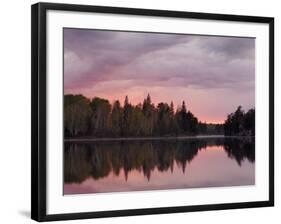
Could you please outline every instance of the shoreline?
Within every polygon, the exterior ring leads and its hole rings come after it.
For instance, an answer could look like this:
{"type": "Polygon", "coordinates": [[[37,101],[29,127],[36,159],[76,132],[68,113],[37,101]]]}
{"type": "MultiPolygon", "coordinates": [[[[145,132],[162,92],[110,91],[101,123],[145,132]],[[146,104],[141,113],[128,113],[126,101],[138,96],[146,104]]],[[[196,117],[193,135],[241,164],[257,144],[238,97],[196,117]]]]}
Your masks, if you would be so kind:
{"type": "Polygon", "coordinates": [[[196,136],[180,136],[154,137],[121,137],[116,138],[112,137],[108,138],[85,138],[87,137],[81,138],[68,138],[64,139],[64,142],[77,142],[82,141],[80,142],[87,141],[89,142],[94,141],[125,141],[144,140],[175,140],[194,139],[199,139],[226,138],[253,138],[256,136],[235,136],[215,135],[198,135],[196,136]]]}

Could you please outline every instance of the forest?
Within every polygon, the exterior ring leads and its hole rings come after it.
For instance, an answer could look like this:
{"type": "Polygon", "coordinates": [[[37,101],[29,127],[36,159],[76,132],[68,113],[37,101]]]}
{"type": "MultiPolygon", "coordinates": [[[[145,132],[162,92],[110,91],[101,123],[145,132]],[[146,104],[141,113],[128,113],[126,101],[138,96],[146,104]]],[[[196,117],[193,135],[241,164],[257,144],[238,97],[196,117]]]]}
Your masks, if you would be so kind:
{"type": "Polygon", "coordinates": [[[234,113],[229,114],[224,124],[210,124],[200,121],[187,107],[184,100],[181,105],[176,110],[172,101],[170,104],[162,102],[156,105],[152,102],[149,93],[143,102],[133,106],[129,101],[128,95],[125,97],[123,107],[118,99],[111,104],[107,99],[96,97],[89,99],[82,95],[75,95],[69,94],[64,96],[64,135],[66,138],[81,137],[91,137],[95,138],[106,137],[142,137],[165,136],[187,136],[202,135],[206,134],[211,135],[223,134],[228,135],[254,135],[255,117],[255,111],[252,109],[245,113],[240,106],[237,109],[234,113]]]}
{"type": "Polygon", "coordinates": [[[237,110],[233,113],[229,114],[226,119],[224,125],[224,134],[227,136],[255,136],[255,109],[251,109],[246,112],[243,111],[241,106],[238,106],[237,110]]]}

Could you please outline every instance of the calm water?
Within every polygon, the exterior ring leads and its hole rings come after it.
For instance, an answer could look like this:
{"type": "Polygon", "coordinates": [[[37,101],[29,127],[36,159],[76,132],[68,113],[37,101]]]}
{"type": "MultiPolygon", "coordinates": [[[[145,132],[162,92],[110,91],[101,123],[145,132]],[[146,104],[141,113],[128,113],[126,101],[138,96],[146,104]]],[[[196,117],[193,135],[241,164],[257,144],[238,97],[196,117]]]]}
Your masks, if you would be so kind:
{"type": "Polygon", "coordinates": [[[249,185],[255,184],[255,144],[254,138],[204,138],[206,139],[162,140],[98,141],[90,142],[79,142],[75,143],[65,142],[64,161],[64,194],[131,191],[161,189],[189,188],[198,187],[213,187],[226,186],[249,185]]]}

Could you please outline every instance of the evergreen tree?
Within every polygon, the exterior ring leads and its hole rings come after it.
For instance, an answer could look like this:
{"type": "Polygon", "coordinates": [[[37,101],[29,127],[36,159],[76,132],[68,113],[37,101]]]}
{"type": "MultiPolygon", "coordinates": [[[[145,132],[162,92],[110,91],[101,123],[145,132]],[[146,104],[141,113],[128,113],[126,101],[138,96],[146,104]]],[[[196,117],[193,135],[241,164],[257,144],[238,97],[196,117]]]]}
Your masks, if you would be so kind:
{"type": "Polygon", "coordinates": [[[182,103],[181,109],[177,111],[176,118],[177,116],[177,122],[180,128],[180,132],[183,134],[186,134],[188,130],[188,125],[187,114],[185,102],[184,100],[182,103]]]}
{"type": "Polygon", "coordinates": [[[111,107],[109,101],[101,98],[96,97],[94,98],[93,98],[90,104],[90,106],[92,110],[91,127],[92,135],[97,136],[102,136],[110,133],[111,131],[110,117],[111,107]]]}
{"type": "Polygon", "coordinates": [[[240,105],[235,112],[228,115],[226,120],[224,124],[224,131],[225,135],[249,135],[254,136],[255,134],[255,109],[251,109],[246,113],[245,114],[240,105]]]}
{"type": "Polygon", "coordinates": [[[121,135],[122,125],[123,112],[119,101],[117,99],[113,104],[112,114],[111,115],[112,133],[115,136],[119,136],[121,135]]]}
{"type": "Polygon", "coordinates": [[[151,102],[151,98],[149,94],[148,95],[146,99],[144,99],[143,106],[142,110],[144,115],[144,135],[148,135],[149,136],[153,135],[153,132],[155,121],[154,107],[152,103],[151,102]]]}
{"type": "Polygon", "coordinates": [[[158,123],[157,121],[158,133],[161,135],[165,135],[169,134],[170,130],[170,124],[171,120],[170,115],[170,109],[168,104],[164,103],[159,103],[157,107],[158,115],[158,123]]]}
{"type": "Polygon", "coordinates": [[[125,97],[123,108],[118,100],[111,105],[108,100],[97,97],[94,97],[91,101],[82,95],[65,95],[64,100],[64,129],[66,137],[85,136],[90,135],[94,137],[118,137],[155,136],[170,136],[185,135],[208,134],[216,134],[235,135],[255,135],[255,110],[252,109],[245,113],[240,105],[234,113],[229,114],[224,124],[209,124],[200,122],[190,110],[187,110],[184,100],[181,105],[174,113],[174,105],[172,101],[169,106],[167,103],[161,102],[155,107],[151,100],[149,93],[144,101],[135,106],[130,104],[128,96],[125,97]]]}
{"type": "Polygon", "coordinates": [[[130,128],[130,122],[131,118],[132,108],[131,104],[129,103],[128,96],[125,97],[123,113],[122,131],[122,133],[123,136],[128,136],[130,133],[129,126],[130,128]]]}

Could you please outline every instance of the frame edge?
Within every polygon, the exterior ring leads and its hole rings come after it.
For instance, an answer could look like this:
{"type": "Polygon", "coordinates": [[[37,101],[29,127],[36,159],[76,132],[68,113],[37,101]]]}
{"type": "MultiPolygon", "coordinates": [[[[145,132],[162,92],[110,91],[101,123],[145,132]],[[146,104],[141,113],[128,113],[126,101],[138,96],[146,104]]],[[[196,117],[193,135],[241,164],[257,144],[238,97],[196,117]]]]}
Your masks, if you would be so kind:
{"type": "Polygon", "coordinates": [[[42,3],[38,3],[31,6],[31,219],[38,221],[44,221],[46,217],[46,10],[42,3]]]}
{"type": "Polygon", "coordinates": [[[274,194],[275,196],[274,189],[275,189],[274,182],[274,18],[272,17],[268,23],[269,25],[269,202],[271,206],[274,206],[274,194]]]}
{"type": "Polygon", "coordinates": [[[96,5],[76,4],[55,3],[47,2],[39,2],[38,4],[47,9],[52,10],[74,11],[79,12],[91,12],[106,13],[121,14],[132,15],[151,16],[177,18],[185,18],[183,17],[195,19],[220,20],[222,21],[227,20],[232,21],[243,22],[248,21],[246,22],[265,23],[270,23],[274,17],[252,16],[232,14],[211,13],[205,12],[195,12],[172,10],[166,10],[143,8],[137,8],[121,7],[96,5]]]}
{"type": "Polygon", "coordinates": [[[38,4],[36,4],[31,6],[31,218],[37,221],[39,216],[39,207],[38,209],[39,201],[39,197],[40,197],[38,189],[39,189],[38,182],[38,152],[38,111],[38,65],[36,62],[38,59],[38,25],[39,27],[38,18],[38,4]]]}
{"type": "Polygon", "coordinates": [[[187,212],[216,210],[235,209],[274,206],[274,17],[264,17],[202,13],[178,11],[171,11],[151,9],[129,8],[68,4],[46,3],[38,3],[31,6],[31,103],[31,219],[38,221],[49,221],[77,219],[97,218],[123,216],[144,215],[155,214],[187,212]],[[89,11],[94,11],[107,13],[110,12],[115,14],[140,15],[148,16],[149,15],[160,16],[177,17],[182,18],[186,17],[198,19],[224,20],[231,21],[245,21],[269,24],[269,85],[270,89],[269,94],[270,99],[269,112],[269,138],[270,136],[269,151],[270,162],[269,167],[269,198],[267,201],[247,202],[239,203],[206,205],[156,208],[146,209],[122,210],[95,212],[60,214],[46,214],[46,10],[89,11]]]}

